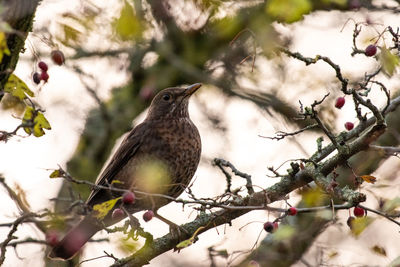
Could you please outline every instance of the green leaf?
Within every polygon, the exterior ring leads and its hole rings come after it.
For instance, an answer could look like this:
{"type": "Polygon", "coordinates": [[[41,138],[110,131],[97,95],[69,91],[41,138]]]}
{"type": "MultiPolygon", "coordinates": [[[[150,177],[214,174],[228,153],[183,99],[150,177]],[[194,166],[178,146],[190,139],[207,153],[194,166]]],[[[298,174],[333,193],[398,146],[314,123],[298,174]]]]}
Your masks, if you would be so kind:
{"type": "Polygon", "coordinates": [[[92,209],[98,213],[94,216],[97,217],[95,218],[102,219],[110,212],[117,202],[121,197],[113,199],[112,199],[102,203],[94,205],[92,209]]]}
{"type": "Polygon", "coordinates": [[[292,226],[288,225],[282,225],[274,232],[273,237],[273,239],[277,241],[282,241],[290,238],[295,234],[296,230],[292,226]]]}
{"type": "Polygon", "coordinates": [[[267,14],[276,19],[288,23],[292,23],[302,19],[303,15],[309,13],[311,10],[312,6],[309,0],[271,0],[266,3],[266,10],[267,14]]]}
{"type": "Polygon", "coordinates": [[[399,256],[393,260],[388,266],[389,267],[396,267],[400,266],[400,256],[399,256]]]}
{"type": "Polygon", "coordinates": [[[1,63],[4,56],[4,54],[9,55],[11,54],[9,49],[7,45],[7,41],[6,36],[4,32],[0,32],[0,63],[1,63]]]}
{"type": "Polygon", "coordinates": [[[44,129],[46,129],[50,130],[51,128],[50,124],[41,112],[32,108],[33,107],[27,107],[25,113],[23,117],[23,123],[29,125],[23,128],[27,134],[32,134],[37,137],[43,136],[45,134],[44,129]]]}
{"type": "Polygon", "coordinates": [[[383,210],[384,212],[389,213],[393,211],[400,206],[400,197],[396,197],[396,198],[389,200],[388,200],[384,203],[383,210]]]}
{"type": "Polygon", "coordinates": [[[176,248],[181,249],[185,248],[193,244],[193,239],[191,238],[186,240],[180,242],[180,243],[176,245],[176,248]]]}
{"type": "Polygon", "coordinates": [[[120,17],[114,21],[113,25],[116,32],[121,39],[125,41],[130,40],[131,40],[136,37],[140,37],[143,30],[143,27],[141,22],[137,17],[135,14],[133,7],[125,0],[124,5],[120,13],[120,17]]]}
{"type": "Polygon", "coordinates": [[[381,63],[384,73],[390,77],[393,76],[394,72],[396,68],[400,63],[399,57],[391,53],[391,51],[385,47],[382,47],[379,59],[381,63]]]}
{"type": "Polygon", "coordinates": [[[26,99],[27,95],[32,97],[35,95],[34,94],[24,82],[14,74],[11,74],[4,88],[5,92],[7,92],[20,99],[21,100],[26,99]]]}
{"type": "Polygon", "coordinates": [[[193,244],[195,240],[195,239],[199,232],[205,228],[206,227],[200,226],[193,234],[189,239],[181,241],[180,243],[176,245],[176,248],[181,249],[185,248],[193,244]]]}

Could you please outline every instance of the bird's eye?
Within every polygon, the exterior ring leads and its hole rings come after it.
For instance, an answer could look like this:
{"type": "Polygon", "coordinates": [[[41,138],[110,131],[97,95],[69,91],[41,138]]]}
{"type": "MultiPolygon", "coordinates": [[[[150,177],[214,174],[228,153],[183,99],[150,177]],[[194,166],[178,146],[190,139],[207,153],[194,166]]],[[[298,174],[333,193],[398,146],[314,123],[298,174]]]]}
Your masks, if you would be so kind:
{"type": "Polygon", "coordinates": [[[171,95],[169,94],[164,94],[162,97],[163,100],[165,101],[169,101],[171,99],[171,95]]]}

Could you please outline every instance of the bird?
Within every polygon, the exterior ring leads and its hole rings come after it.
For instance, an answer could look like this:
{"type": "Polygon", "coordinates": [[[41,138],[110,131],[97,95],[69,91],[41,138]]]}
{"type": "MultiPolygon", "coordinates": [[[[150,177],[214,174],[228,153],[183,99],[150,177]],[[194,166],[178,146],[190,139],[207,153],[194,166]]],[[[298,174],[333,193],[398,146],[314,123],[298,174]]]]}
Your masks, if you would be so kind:
{"type": "Polygon", "coordinates": [[[123,218],[113,218],[112,210],[102,219],[98,218],[92,207],[112,199],[116,199],[124,193],[119,190],[108,190],[103,187],[111,185],[116,188],[132,191],[137,196],[134,203],[125,206],[120,198],[114,208],[124,205],[124,210],[131,214],[145,210],[157,210],[179,196],[188,186],[197,169],[201,154],[201,138],[197,128],[190,118],[188,108],[190,97],[202,86],[199,82],[185,88],[173,87],[161,90],[152,100],[146,118],[129,132],[97,179],[95,184],[99,186],[93,188],[86,202],[87,207],[92,208],[91,212],[83,217],[77,225],[71,228],[61,240],[51,250],[48,256],[52,259],[65,260],[72,258],[94,234],[106,227],[114,224],[125,218],[128,214],[124,213],[123,218]]]}

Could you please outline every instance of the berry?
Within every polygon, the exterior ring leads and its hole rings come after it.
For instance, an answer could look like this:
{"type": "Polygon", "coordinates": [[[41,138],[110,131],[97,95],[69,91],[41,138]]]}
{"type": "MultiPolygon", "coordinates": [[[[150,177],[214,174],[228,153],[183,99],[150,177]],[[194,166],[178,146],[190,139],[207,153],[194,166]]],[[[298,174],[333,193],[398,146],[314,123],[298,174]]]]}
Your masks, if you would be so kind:
{"type": "Polygon", "coordinates": [[[353,222],[355,219],[355,217],[351,216],[347,219],[347,225],[348,225],[351,230],[353,226],[353,222]]]}
{"type": "Polygon", "coordinates": [[[279,226],[278,222],[274,222],[273,224],[274,230],[273,231],[277,230],[279,226]]]}
{"type": "Polygon", "coordinates": [[[354,208],[353,212],[356,217],[363,217],[365,213],[365,210],[363,208],[359,207],[354,207],[354,208]]]}
{"type": "Polygon", "coordinates": [[[369,44],[365,50],[365,54],[370,57],[374,56],[375,55],[377,51],[377,47],[376,46],[371,44],[370,46],[369,44]]]}
{"type": "Polygon", "coordinates": [[[135,194],[132,192],[125,192],[122,197],[122,202],[125,204],[133,204],[135,201],[135,194]]]}
{"type": "Polygon", "coordinates": [[[146,222],[150,221],[154,216],[154,212],[151,210],[146,211],[143,215],[143,220],[146,222]]]}
{"type": "Polygon", "coordinates": [[[345,98],[343,97],[338,97],[336,101],[335,106],[336,108],[340,109],[344,106],[345,102],[345,98]]]}
{"type": "Polygon", "coordinates": [[[45,62],[41,61],[38,63],[38,66],[42,71],[47,72],[48,68],[48,66],[45,62]]]}
{"type": "Polygon", "coordinates": [[[35,72],[32,77],[32,78],[34,82],[34,83],[39,84],[41,80],[40,74],[36,72],[35,72]]]}
{"type": "Polygon", "coordinates": [[[124,218],[125,216],[125,214],[123,210],[119,208],[116,208],[112,213],[112,219],[116,219],[115,220],[124,218]]]}
{"type": "Polygon", "coordinates": [[[64,63],[65,59],[64,54],[59,50],[53,50],[51,53],[51,57],[54,63],[58,65],[62,65],[64,63]]]}
{"type": "Polygon", "coordinates": [[[46,242],[50,245],[54,247],[55,246],[59,243],[59,236],[57,231],[55,230],[48,230],[50,231],[46,232],[46,242]]]}
{"type": "Polygon", "coordinates": [[[270,233],[273,232],[274,228],[274,224],[271,222],[266,222],[263,227],[265,231],[270,233]]]}
{"type": "Polygon", "coordinates": [[[45,71],[43,71],[40,75],[40,79],[44,81],[45,82],[47,82],[49,78],[49,76],[47,72],[45,71]]]}
{"type": "Polygon", "coordinates": [[[346,130],[350,131],[351,130],[354,128],[354,124],[351,122],[346,122],[345,125],[346,130]]]}
{"type": "Polygon", "coordinates": [[[290,207],[287,212],[289,216],[295,216],[297,213],[297,209],[294,207],[290,207]]]}

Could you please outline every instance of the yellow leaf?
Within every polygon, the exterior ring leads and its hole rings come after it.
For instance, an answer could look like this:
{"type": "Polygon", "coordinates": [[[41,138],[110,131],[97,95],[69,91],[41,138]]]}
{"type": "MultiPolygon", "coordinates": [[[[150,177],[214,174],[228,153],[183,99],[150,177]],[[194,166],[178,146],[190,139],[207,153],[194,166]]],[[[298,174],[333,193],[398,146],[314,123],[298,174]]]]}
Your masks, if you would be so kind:
{"type": "Polygon", "coordinates": [[[59,170],[55,170],[51,173],[49,177],[52,178],[58,178],[63,177],[64,173],[65,172],[61,169],[57,169],[59,170]]]}
{"type": "Polygon", "coordinates": [[[47,129],[50,130],[51,128],[50,124],[41,112],[37,110],[35,110],[31,107],[27,107],[25,113],[23,117],[23,123],[28,125],[27,126],[23,128],[27,134],[32,134],[32,130],[34,135],[34,136],[39,137],[44,135],[45,133],[43,129],[47,129]]]}
{"type": "Polygon", "coordinates": [[[131,40],[135,37],[140,37],[143,30],[142,28],[143,28],[141,21],[139,20],[135,14],[133,7],[125,0],[124,5],[120,13],[120,17],[114,21],[113,25],[116,32],[121,39],[125,41],[130,40],[131,40]]]}
{"type": "Polygon", "coordinates": [[[113,199],[112,199],[102,203],[94,205],[93,210],[97,212],[98,213],[94,216],[97,217],[95,218],[102,219],[110,212],[117,202],[121,197],[113,199]]]}
{"type": "Polygon", "coordinates": [[[15,75],[11,74],[6,84],[5,83],[4,91],[9,93],[16,97],[17,97],[21,100],[26,99],[27,95],[32,97],[35,95],[34,94],[22,80],[15,75]]]}
{"type": "Polygon", "coordinates": [[[4,56],[4,54],[9,55],[10,55],[10,51],[7,45],[7,41],[6,36],[4,32],[0,32],[0,63],[1,63],[4,56]]]}
{"type": "Polygon", "coordinates": [[[319,188],[314,188],[316,189],[309,189],[302,193],[302,197],[304,202],[307,207],[318,206],[320,206],[324,204],[324,203],[327,199],[327,195],[322,192],[319,188]]]}
{"type": "Polygon", "coordinates": [[[376,181],[377,180],[376,177],[369,175],[363,175],[359,177],[365,181],[365,182],[374,184],[376,181]]]}
{"type": "Polygon", "coordinates": [[[382,65],[382,68],[385,74],[389,76],[393,76],[394,72],[396,68],[400,63],[399,57],[391,53],[391,51],[384,46],[384,47],[381,48],[380,58],[379,58],[382,65]]]}
{"type": "Polygon", "coordinates": [[[368,217],[357,217],[352,221],[351,228],[352,233],[357,237],[373,222],[373,219],[372,219],[368,217]]]}
{"type": "Polygon", "coordinates": [[[303,15],[311,11],[312,5],[309,0],[271,0],[266,3],[266,10],[267,14],[279,20],[287,23],[291,23],[302,19],[303,15]]]}
{"type": "Polygon", "coordinates": [[[386,251],[383,247],[376,245],[372,247],[371,250],[376,253],[382,256],[387,256],[386,251]]]}
{"type": "Polygon", "coordinates": [[[124,182],[119,180],[114,180],[110,183],[113,184],[124,184],[124,182]]]}

